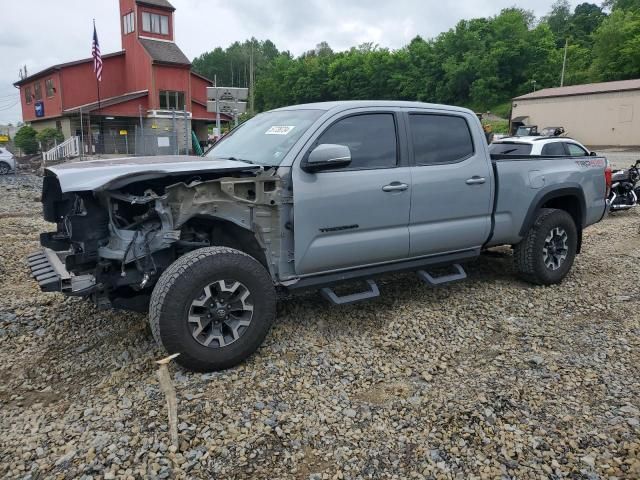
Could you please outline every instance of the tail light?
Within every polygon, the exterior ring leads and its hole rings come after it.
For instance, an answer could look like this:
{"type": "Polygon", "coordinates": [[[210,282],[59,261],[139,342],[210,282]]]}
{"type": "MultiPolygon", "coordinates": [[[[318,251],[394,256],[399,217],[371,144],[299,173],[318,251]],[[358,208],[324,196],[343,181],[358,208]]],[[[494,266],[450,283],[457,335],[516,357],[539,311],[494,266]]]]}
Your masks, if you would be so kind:
{"type": "Polygon", "coordinates": [[[605,169],[605,183],[606,191],[605,198],[608,198],[611,190],[612,182],[612,170],[610,165],[608,161],[607,162],[605,169]]]}

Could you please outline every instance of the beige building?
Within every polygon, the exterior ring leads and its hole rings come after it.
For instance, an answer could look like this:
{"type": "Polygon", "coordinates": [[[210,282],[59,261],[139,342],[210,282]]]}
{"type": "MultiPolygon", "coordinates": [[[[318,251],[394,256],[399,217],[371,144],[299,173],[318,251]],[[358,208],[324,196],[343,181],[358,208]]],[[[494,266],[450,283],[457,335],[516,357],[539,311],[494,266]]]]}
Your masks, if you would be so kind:
{"type": "Polygon", "coordinates": [[[540,130],[545,127],[564,127],[569,136],[589,146],[640,146],[640,79],[570,86],[545,89],[518,97],[513,99],[511,120],[512,126],[527,125],[536,125],[540,130]]]}

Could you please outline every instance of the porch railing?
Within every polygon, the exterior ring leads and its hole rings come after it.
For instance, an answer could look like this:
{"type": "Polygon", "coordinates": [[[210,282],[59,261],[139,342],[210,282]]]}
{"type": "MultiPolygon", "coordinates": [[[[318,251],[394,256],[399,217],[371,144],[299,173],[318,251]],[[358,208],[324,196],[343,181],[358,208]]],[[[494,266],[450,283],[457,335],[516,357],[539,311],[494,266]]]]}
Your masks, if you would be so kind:
{"type": "Polygon", "coordinates": [[[78,136],[73,136],[62,143],[56,146],[47,152],[43,152],[43,159],[45,163],[48,162],[80,156],[80,140],[78,136]]]}

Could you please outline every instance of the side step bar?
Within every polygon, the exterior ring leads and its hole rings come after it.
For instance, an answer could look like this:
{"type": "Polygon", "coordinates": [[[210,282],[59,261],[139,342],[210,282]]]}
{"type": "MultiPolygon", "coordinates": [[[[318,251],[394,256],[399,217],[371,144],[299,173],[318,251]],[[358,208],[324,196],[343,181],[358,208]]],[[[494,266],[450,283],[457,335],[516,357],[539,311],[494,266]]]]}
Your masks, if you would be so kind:
{"type": "Polygon", "coordinates": [[[366,300],[372,299],[380,296],[380,291],[375,281],[368,279],[366,282],[370,288],[368,291],[342,296],[338,296],[331,288],[325,287],[320,290],[321,295],[327,300],[335,305],[346,305],[355,303],[366,300]]]}
{"type": "Polygon", "coordinates": [[[467,276],[466,272],[460,264],[454,264],[451,266],[455,269],[455,273],[450,274],[437,277],[434,277],[424,270],[418,270],[417,273],[420,279],[425,283],[431,286],[436,286],[465,279],[467,276]]]}

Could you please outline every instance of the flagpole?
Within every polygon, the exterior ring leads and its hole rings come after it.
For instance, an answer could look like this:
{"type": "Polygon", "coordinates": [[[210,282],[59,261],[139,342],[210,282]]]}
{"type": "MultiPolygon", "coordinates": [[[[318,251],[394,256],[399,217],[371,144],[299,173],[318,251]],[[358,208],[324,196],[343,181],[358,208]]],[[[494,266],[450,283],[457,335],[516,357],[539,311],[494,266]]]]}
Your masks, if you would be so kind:
{"type": "MultiPolygon", "coordinates": [[[[99,149],[101,147],[102,131],[102,119],[100,114],[101,106],[100,80],[97,74],[96,77],[97,92],[98,102],[98,106],[96,114],[98,117],[98,140],[97,145],[99,149]]],[[[95,19],[93,19],[94,35],[96,34],[96,30],[95,19]]],[[[93,37],[96,38],[98,37],[93,37]]],[[[98,153],[100,152],[95,152],[98,153]]]]}
{"type": "MultiPolygon", "coordinates": [[[[101,106],[100,84],[100,82],[98,76],[96,75],[97,92],[98,98],[98,113],[100,112],[101,106]]],[[[93,18],[94,32],[96,31],[95,20],[93,18]]]]}

